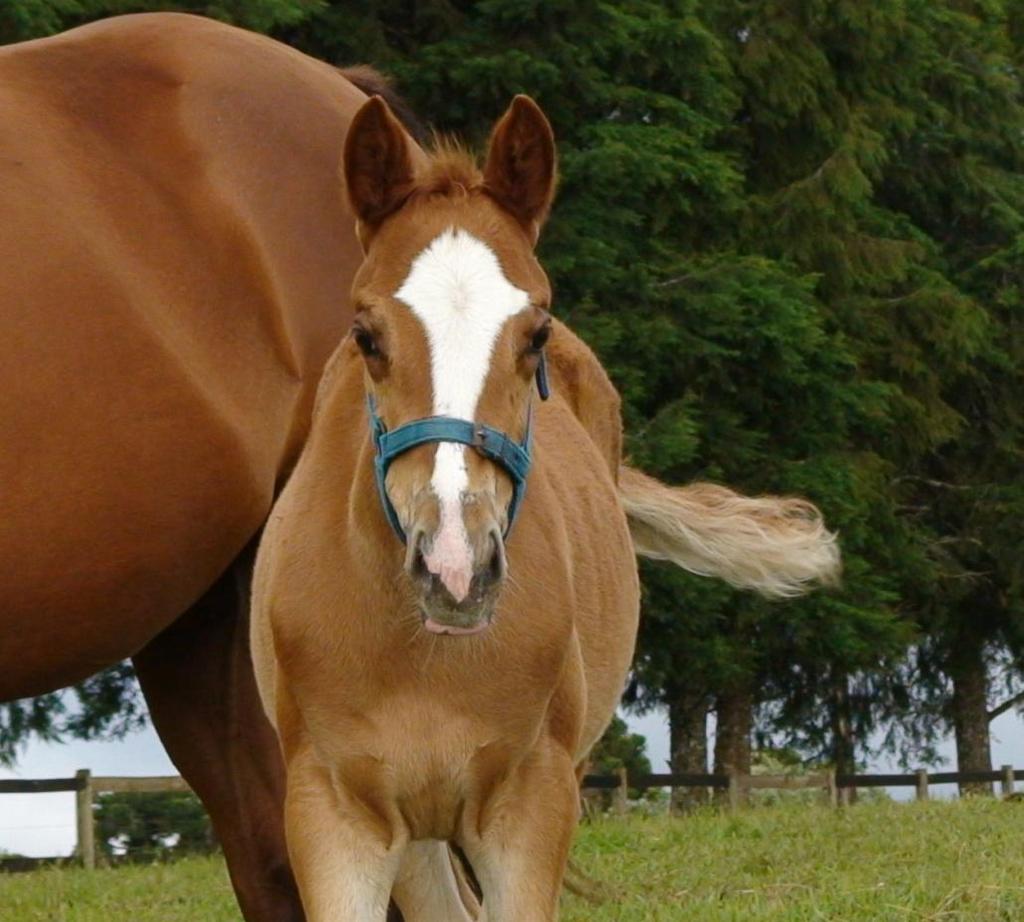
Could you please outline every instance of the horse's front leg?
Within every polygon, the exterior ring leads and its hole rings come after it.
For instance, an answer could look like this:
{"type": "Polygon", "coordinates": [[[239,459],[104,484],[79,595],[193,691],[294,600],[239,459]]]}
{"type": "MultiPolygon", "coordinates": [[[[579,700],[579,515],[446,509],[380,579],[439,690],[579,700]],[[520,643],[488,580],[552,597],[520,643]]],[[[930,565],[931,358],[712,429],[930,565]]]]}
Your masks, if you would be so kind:
{"type": "Polygon", "coordinates": [[[332,784],[327,769],[318,763],[308,746],[289,757],[285,820],[288,848],[308,922],[385,922],[391,890],[405,849],[405,842],[397,840],[383,820],[345,791],[332,784]]]}
{"type": "Polygon", "coordinates": [[[552,922],[557,918],[558,902],[572,839],[579,817],[579,791],[573,762],[569,754],[555,743],[548,743],[533,754],[484,804],[477,820],[478,834],[467,829],[463,845],[483,890],[482,922],[552,922]]]}

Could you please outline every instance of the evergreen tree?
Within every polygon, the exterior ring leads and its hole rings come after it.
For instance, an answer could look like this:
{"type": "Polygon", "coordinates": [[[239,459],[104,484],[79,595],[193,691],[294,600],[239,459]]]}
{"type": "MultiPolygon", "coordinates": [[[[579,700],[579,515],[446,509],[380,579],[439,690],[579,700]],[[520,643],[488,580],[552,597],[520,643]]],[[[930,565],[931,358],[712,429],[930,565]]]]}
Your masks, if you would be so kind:
{"type": "Polygon", "coordinates": [[[0,704],[0,765],[13,764],[21,747],[32,737],[45,741],[54,742],[70,738],[90,740],[101,739],[120,739],[146,725],[147,713],[131,664],[126,661],[91,677],[70,690],[0,704]]]}
{"type": "MultiPolygon", "coordinates": [[[[999,539],[981,534],[981,521],[1007,523],[1008,497],[1019,497],[1020,426],[1015,394],[1020,394],[1020,357],[1006,354],[1015,338],[997,293],[985,292],[978,276],[1012,249],[1019,235],[1019,84],[1008,47],[1005,3],[887,2],[872,4],[722,3],[715,14],[721,34],[735,36],[731,54],[745,91],[737,136],[748,151],[751,209],[744,230],[745,246],[792,260],[802,269],[819,273],[818,293],[833,327],[850,342],[859,369],[885,386],[883,424],[861,432],[858,445],[883,476],[876,499],[886,518],[864,535],[875,548],[874,566],[921,633],[917,670],[897,670],[896,677],[953,679],[952,712],[963,769],[988,767],[984,654],[1005,649],[1007,631],[1021,620],[1000,589],[1013,580],[990,559],[999,539]]],[[[817,678],[797,696],[817,702],[805,715],[828,713],[832,728],[858,723],[864,734],[882,716],[893,717],[913,695],[869,677],[858,681],[874,693],[850,695],[850,661],[822,657],[816,665],[817,678]]],[[[907,742],[928,743],[935,729],[926,710],[907,742]]],[[[1020,530],[1002,538],[1004,548],[1021,547],[1020,530]]],[[[788,722],[789,732],[812,729],[788,722]]],[[[1012,298],[1013,281],[1000,294],[1012,298]]]]}
{"type": "Polygon", "coordinates": [[[930,58],[930,118],[913,125],[901,142],[899,163],[883,193],[932,240],[945,276],[979,313],[973,355],[944,378],[942,395],[960,421],[957,436],[923,459],[904,480],[922,526],[933,535],[930,548],[937,576],[917,597],[928,632],[921,653],[950,684],[946,716],[955,733],[959,767],[963,770],[991,769],[988,726],[996,665],[1005,665],[1011,690],[1020,677],[1024,607],[1019,593],[1024,503],[1024,430],[1020,397],[1024,390],[1024,345],[1019,278],[1021,234],[1024,227],[1024,161],[1019,142],[1024,123],[1019,72],[1014,63],[1019,54],[1019,35],[1013,32],[1015,4],[979,3],[928,9],[934,46],[930,58]]]}

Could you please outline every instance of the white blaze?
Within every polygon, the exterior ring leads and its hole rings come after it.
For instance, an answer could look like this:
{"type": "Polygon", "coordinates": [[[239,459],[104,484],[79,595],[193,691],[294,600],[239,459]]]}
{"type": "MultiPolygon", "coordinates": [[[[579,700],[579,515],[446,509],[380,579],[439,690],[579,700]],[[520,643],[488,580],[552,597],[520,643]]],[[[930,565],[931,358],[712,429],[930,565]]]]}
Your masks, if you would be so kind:
{"type": "MultiPolygon", "coordinates": [[[[396,294],[423,323],[429,345],[434,402],[433,413],[473,421],[488,372],[495,343],[506,320],[529,306],[527,293],[508,282],[494,253],[486,244],[462,230],[450,229],[441,234],[414,260],[408,276],[396,294]]],[[[438,444],[431,484],[440,504],[440,525],[425,561],[430,571],[438,575],[457,601],[466,596],[472,576],[472,554],[462,515],[462,498],[469,485],[464,446],[451,443],[438,444]]]]}

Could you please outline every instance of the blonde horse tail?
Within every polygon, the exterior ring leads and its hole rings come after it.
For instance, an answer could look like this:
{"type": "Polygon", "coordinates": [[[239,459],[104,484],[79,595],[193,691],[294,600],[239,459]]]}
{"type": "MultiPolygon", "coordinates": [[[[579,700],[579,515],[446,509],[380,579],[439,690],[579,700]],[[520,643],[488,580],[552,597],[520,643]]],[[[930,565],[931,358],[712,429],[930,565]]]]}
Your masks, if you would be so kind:
{"type": "Polygon", "coordinates": [[[724,487],[708,483],[697,483],[673,488],[633,468],[622,465],[619,472],[619,491],[637,554],[641,556],[668,561],[699,575],[717,577],[736,587],[750,589],[768,597],[792,597],[808,591],[816,584],[837,584],[842,566],[836,535],[826,529],[820,511],[808,501],[799,498],[770,496],[746,497],[724,487]]]}
{"type": "Polygon", "coordinates": [[[485,922],[480,899],[471,879],[471,871],[464,856],[449,845],[447,850],[450,865],[456,884],[463,909],[470,918],[479,922],[485,922]]]}
{"type": "Polygon", "coordinates": [[[594,905],[599,905],[617,897],[616,892],[606,884],[587,875],[575,861],[570,859],[567,865],[563,883],[566,890],[594,905]]]}

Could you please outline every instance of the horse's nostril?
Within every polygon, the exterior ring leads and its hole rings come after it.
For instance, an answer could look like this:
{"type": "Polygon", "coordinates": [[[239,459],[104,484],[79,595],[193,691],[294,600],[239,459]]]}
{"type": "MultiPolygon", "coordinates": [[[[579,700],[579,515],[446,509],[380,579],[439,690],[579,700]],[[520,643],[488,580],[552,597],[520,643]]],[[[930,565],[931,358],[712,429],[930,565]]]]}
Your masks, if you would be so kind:
{"type": "Polygon", "coordinates": [[[423,548],[424,532],[418,529],[411,537],[408,543],[405,566],[409,575],[415,579],[426,579],[431,577],[424,558],[423,548]]]}
{"type": "Polygon", "coordinates": [[[488,537],[491,543],[491,556],[489,561],[487,574],[490,580],[494,582],[500,581],[504,578],[507,566],[504,549],[504,544],[500,533],[493,529],[488,537]]]}

